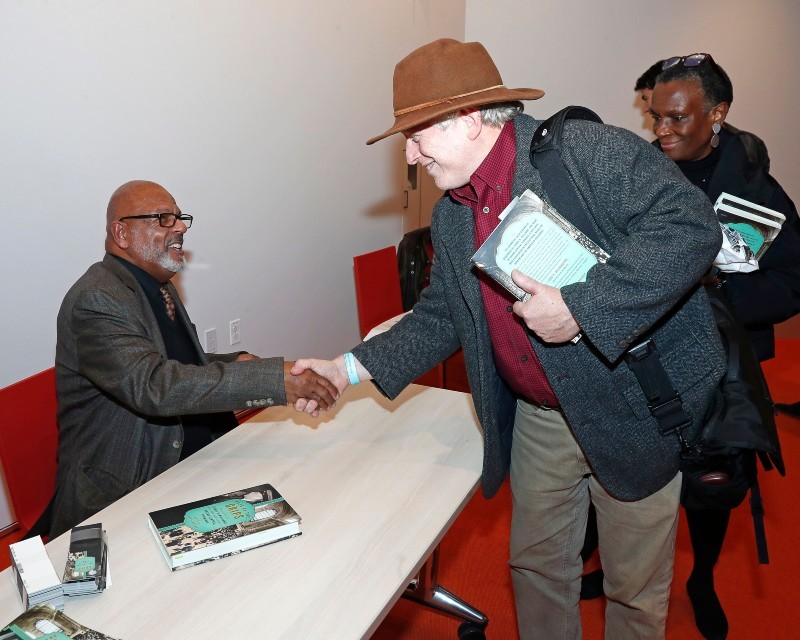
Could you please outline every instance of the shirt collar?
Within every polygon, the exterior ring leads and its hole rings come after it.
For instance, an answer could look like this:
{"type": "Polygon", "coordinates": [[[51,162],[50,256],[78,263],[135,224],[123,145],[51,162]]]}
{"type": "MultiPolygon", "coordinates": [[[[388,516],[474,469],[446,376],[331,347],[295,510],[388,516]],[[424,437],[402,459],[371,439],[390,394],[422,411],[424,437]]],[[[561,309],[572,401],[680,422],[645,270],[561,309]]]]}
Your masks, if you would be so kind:
{"type": "Polygon", "coordinates": [[[504,125],[498,138],[489,153],[475,172],[471,175],[469,183],[450,192],[457,201],[467,204],[478,202],[478,195],[487,188],[492,189],[509,184],[513,177],[516,159],[516,142],[515,129],[513,120],[509,120],[504,125]]]}
{"type": "Polygon", "coordinates": [[[151,297],[159,297],[162,284],[150,274],[131,262],[119,256],[110,254],[130,272],[145,292],[151,297]]]}

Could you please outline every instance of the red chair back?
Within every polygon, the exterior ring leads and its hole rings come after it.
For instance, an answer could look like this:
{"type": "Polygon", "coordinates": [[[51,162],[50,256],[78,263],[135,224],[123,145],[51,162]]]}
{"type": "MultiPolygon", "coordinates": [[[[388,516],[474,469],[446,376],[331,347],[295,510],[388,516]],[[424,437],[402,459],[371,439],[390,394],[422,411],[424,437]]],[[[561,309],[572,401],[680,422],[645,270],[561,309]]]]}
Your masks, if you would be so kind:
{"type": "Polygon", "coordinates": [[[29,530],[41,515],[54,493],[58,434],[57,421],[57,406],[54,367],[0,390],[0,457],[11,502],[18,522],[25,531],[29,530]]]}
{"type": "Polygon", "coordinates": [[[353,257],[357,305],[361,335],[363,337],[373,328],[385,321],[402,313],[403,311],[397,262],[396,249],[392,246],[382,249],[353,257]]]}
{"type": "MultiPolygon", "coordinates": [[[[362,338],[372,329],[383,322],[403,313],[399,273],[395,247],[389,247],[354,257],[354,268],[359,325],[362,338]]],[[[424,385],[438,387],[443,387],[443,366],[440,364],[418,378],[415,383],[424,385]]]]}

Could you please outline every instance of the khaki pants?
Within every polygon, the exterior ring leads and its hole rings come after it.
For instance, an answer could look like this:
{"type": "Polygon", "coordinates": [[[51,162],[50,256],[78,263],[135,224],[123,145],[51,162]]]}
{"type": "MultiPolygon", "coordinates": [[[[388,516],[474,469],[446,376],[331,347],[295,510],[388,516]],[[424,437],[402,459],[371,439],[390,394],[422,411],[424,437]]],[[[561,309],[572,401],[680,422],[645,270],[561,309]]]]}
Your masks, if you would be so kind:
{"type": "MultiPolygon", "coordinates": [[[[615,499],[603,489],[589,467],[561,412],[543,409],[521,401],[517,405],[511,463],[511,485],[513,500],[510,559],[521,640],[579,640],[582,636],[578,606],[582,568],[580,553],[583,544],[590,501],[596,507],[599,537],[599,550],[605,577],[604,586],[607,601],[605,638],[609,640],[663,639],[673,567],[681,479],[680,474],[660,491],[640,501],[626,502],[615,499]]],[[[644,472],[632,467],[631,474],[644,472]]]]}

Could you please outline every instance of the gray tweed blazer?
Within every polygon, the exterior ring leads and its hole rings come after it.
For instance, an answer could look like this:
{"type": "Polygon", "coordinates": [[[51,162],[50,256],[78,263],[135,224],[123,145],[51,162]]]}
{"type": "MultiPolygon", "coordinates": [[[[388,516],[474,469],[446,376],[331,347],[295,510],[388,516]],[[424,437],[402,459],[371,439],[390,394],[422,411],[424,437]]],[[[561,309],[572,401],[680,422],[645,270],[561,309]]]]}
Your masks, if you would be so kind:
{"type": "Polygon", "coordinates": [[[57,479],[51,535],[58,535],[178,462],[184,437],[179,415],[224,411],[286,403],[282,357],[233,363],[237,354],[205,354],[197,340],[196,331],[173,287],[178,321],[185,323],[205,366],[184,365],[167,357],[162,337],[146,295],[129,271],[108,254],[102,262],[92,265],[68,292],[59,311],[57,325],[56,374],[59,431],[57,479]]]}
{"type": "MultiPolygon", "coordinates": [[[[565,131],[564,163],[612,257],[605,265],[595,266],[587,281],[562,288],[563,297],[585,336],[578,344],[547,345],[531,334],[531,341],[579,444],[604,487],[621,500],[639,500],[662,488],[679,470],[679,447],[677,439],[660,437],[640,386],[622,359],[625,350],[647,335],[654,337],[667,370],[698,430],[724,368],[724,354],[704,291],[697,284],[718,251],[722,238],[707,196],[686,181],[674,163],[637,136],[622,129],[583,121],[568,121],[565,131]]],[[[415,378],[462,346],[476,410],[484,431],[483,492],[489,497],[497,491],[508,469],[515,400],[495,368],[477,273],[469,261],[475,249],[473,213],[446,194],[437,204],[431,221],[435,258],[430,283],[412,312],[391,330],[353,349],[355,355],[373,376],[380,390],[392,399],[415,378]]],[[[516,195],[529,188],[545,198],[540,176],[528,159],[529,145],[538,122],[523,114],[516,117],[517,161],[513,190],[516,195]]]]}

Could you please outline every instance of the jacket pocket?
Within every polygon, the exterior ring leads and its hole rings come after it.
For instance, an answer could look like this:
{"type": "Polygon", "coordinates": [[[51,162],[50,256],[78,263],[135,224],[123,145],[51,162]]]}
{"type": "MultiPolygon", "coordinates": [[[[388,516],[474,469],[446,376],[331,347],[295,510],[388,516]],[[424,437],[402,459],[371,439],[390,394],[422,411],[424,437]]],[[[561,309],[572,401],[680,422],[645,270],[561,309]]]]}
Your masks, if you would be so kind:
{"type": "Polygon", "coordinates": [[[130,490],[127,485],[108,471],[95,467],[81,467],[78,471],[76,478],[76,492],[78,500],[82,506],[94,512],[101,510],[126,494],[130,490]]]}

